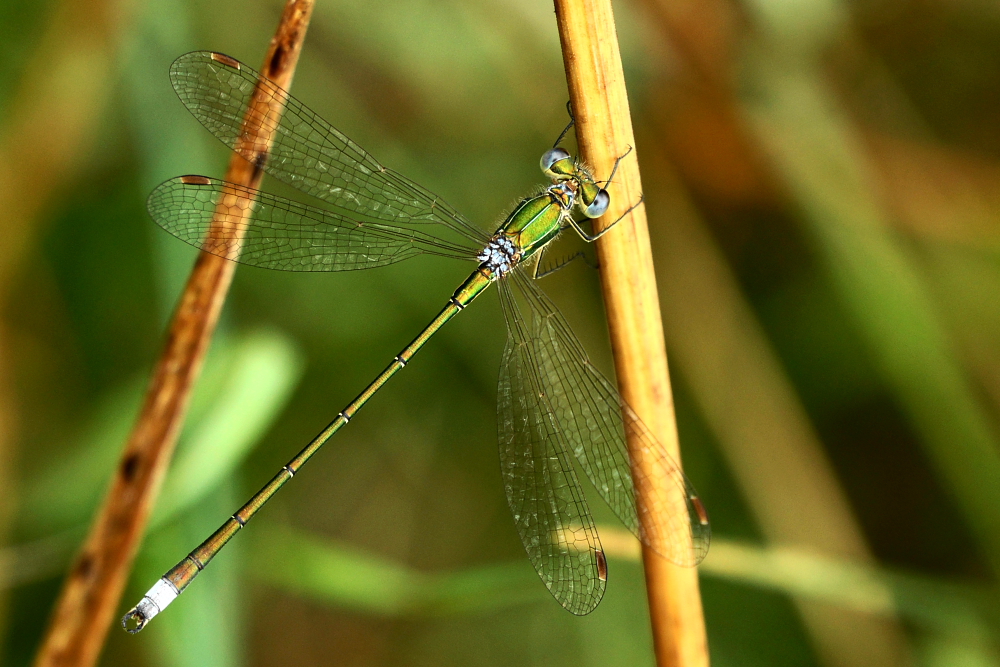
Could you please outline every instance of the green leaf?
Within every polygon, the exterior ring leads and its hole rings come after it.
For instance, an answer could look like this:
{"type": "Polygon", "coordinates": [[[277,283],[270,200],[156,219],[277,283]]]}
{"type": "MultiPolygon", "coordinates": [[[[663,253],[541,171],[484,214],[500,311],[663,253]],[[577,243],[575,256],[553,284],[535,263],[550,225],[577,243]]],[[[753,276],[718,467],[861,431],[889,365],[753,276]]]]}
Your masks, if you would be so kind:
{"type": "Polygon", "coordinates": [[[419,614],[462,614],[496,609],[549,598],[527,560],[472,568],[455,572],[439,573],[422,572],[349,546],[322,539],[291,529],[258,530],[252,548],[251,571],[261,581],[308,598],[356,611],[388,616],[419,614]]]}
{"type": "Polygon", "coordinates": [[[834,288],[848,310],[874,362],[918,435],[925,451],[979,539],[995,572],[1000,573],[1000,444],[991,418],[962,364],[928,284],[928,277],[911,249],[893,233],[872,182],[861,141],[823,82],[819,64],[806,56],[793,58],[761,48],[749,76],[754,94],[748,98],[748,108],[756,132],[790,190],[834,288]]]}
{"type": "Polygon", "coordinates": [[[166,479],[151,524],[156,526],[189,507],[216,486],[236,468],[259,441],[285,404],[301,375],[303,363],[300,355],[285,337],[272,331],[258,331],[245,336],[233,351],[224,382],[206,414],[187,433],[166,479]]]}

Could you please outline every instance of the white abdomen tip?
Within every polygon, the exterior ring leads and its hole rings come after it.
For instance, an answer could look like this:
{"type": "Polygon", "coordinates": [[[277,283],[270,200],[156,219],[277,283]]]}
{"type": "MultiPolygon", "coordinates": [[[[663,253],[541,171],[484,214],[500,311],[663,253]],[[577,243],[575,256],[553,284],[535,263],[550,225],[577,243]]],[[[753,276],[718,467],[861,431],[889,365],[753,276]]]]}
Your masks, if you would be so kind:
{"type": "Polygon", "coordinates": [[[170,581],[165,578],[160,578],[146,594],[136,607],[136,608],[147,621],[160,612],[161,612],[179,595],[179,591],[170,581]]]}

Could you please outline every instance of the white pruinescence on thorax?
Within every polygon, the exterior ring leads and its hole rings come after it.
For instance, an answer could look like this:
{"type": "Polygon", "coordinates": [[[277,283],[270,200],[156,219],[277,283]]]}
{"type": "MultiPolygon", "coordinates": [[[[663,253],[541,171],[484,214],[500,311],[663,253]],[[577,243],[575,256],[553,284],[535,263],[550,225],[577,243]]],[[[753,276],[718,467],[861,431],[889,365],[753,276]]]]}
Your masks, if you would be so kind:
{"type": "Polygon", "coordinates": [[[520,254],[511,240],[503,234],[497,234],[482,250],[477,257],[479,261],[484,263],[494,276],[501,278],[516,265],[520,254]]]}

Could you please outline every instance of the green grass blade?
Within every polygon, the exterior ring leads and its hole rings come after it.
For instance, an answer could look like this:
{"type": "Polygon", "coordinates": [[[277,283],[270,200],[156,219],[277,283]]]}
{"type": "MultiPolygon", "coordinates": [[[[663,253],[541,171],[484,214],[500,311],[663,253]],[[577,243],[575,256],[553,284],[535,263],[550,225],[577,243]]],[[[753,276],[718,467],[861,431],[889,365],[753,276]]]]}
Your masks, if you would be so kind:
{"type": "Polygon", "coordinates": [[[388,616],[416,614],[459,614],[500,608],[532,601],[547,600],[548,596],[526,560],[479,567],[448,573],[427,573],[351,547],[289,529],[258,530],[252,553],[251,567],[262,582],[308,598],[356,611],[388,616]]]}
{"type": "Polygon", "coordinates": [[[1000,443],[987,413],[960,362],[916,258],[903,242],[892,234],[871,184],[860,143],[806,56],[778,61],[764,55],[750,74],[756,89],[749,108],[758,136],[767,147],[774,164],[793,195],[837,293],[852,316],[872,358],[916,432],[930,461],[934,464],[983,547],[995,573],[1000,572],[1000,443]]]}
{"type": "Polygon", "coordinates": [[[189,431],[165,481],[151,524],[156,526],[193,504],[235,469],[264,434],[288,400],[301,375],[303,364],[301,357],[288,339],[277,333],[260,331],[244,337],[233,352],[233,358],[224,384],[210,411],[189,431]]]}

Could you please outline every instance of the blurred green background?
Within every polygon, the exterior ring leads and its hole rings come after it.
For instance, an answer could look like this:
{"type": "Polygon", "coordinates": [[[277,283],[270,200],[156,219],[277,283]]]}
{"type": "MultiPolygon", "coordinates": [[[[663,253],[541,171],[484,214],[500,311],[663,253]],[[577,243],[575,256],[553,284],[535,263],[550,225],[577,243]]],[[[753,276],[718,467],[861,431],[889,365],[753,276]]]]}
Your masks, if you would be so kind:
{"type": "MultiPolygon", "coordinates": [[[[716,538],[700,577],[713,663],[719,666],[1000,666],[1000,251],[1000,7],[984,0],[632,0],[615,5],[659,281],[686,470],[709,508],[716,538]]],[[[145,196],[158,182],[186,172],[222,176],[229,155],[177,102],[165,74],[172,59],[195,48],[222,51],[258,67],[281,11],[278,2],[91,0],[5,1],[0,10],[0,663],[29,665],[67,565],[106,486],[193,258],[193,250],[157,229],[144,212],[145,196]]],[[[642,574],[632,539],[593,501],[612,569],[606,598],[592,616],[573,618],[549,597],[524,556],[503,498],[496,455],[495,390],[503,337],[497,301],[489,295],[443,331],[150,629],[133,638],[113,628],[101,663],[171,667],[265,665],[653,665],[642,574]]],[[[536,163],[565,123],[566,88],[551,4],[516,0],[318,1],[293,87],[294,94],[386,163],[440,194],[485,228],[542,179],[536,163]]],[[[423,258],[368,273],[303,275],[240,268],[121,613],[335,415],[436,312],[469,269],[458,262],[423,258]]],[[[600,367],[611,369],[597,273],[578,262],[544,281],[600,367]]]]}

